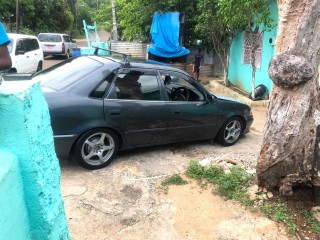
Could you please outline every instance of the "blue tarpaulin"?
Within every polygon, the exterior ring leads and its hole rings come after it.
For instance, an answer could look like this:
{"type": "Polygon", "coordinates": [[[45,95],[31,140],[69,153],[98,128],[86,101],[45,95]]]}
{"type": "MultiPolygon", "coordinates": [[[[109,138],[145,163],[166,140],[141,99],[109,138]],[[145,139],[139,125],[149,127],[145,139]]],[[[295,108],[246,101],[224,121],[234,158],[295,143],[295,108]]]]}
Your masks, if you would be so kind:
{"type": "Polygon", "coordinates": [[[173,12],[163,13],[155,12],[150,32],[152,36],[152,46],[148,48],[148,52],[152,53],[154,55],[167,58],[173,58],[180,57],[189,53],[190,51],[179,45],[179,30],[180,26],[179,19],[180,12],[173,12]]]}

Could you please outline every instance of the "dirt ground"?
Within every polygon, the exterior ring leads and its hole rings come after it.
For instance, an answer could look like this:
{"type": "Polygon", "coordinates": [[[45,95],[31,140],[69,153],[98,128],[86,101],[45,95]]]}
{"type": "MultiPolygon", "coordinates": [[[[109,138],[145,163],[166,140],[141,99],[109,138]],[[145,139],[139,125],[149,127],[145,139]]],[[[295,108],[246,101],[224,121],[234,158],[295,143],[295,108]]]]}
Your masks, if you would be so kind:
{"type": "Polygon", "coordinates": [[[160,190],[160,183],[169,175],[176,173],[183,173],[191,160],[208,160],[225,166],[225,160],[234,160],[249,172],[254,173],[256,161],[261,147],[263,127],[265,119],[265,108],[254,108],[253,114],[255,119],[250,133],[241,138],[237,144],[231,147],[223,147],[215,143],[211,144],[207,141],[178,144],[132,150],[120,153],[113,163],[101,170],[89,171],[77,166],[74,162],[61,161],[62,178],[61,185],[69,228],[72,239],[195,239],[216,239],[220,240],[243,239],[287,239],[284,229],[272,221],[257,214],[251,213],[235,202],[231,201],[226,201],[212,193],[212,189],[202,190],[194,181],[188,180],[189,184],[182,186],[170,186],[167,195],[160,190]]]}

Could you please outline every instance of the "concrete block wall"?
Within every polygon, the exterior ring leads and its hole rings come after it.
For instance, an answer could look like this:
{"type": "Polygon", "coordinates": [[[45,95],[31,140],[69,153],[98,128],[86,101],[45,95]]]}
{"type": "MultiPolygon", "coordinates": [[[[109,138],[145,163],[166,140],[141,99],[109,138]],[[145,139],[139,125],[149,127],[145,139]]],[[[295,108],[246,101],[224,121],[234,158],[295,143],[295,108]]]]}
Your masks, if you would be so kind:
{"type": "MultiPolygon", "coordinates": [[[[0,87],[0,126],[1,130],[0,139],[0,150],[10,152],[17,159],[19,171],[23,187],[23,195],[6,188],[4,184],[14,185],[18,183],[0,182],[0,196],[10,193],[20,199],[19,202],[24,201],[25,206],[27,213],[30,232],[30,238],[35,240],[39,239],[70,239],[60,188],[60,169],[58,160],[55,153],[52,132],[48,107],[43,94],[38,83],[33,83],[30,81],[12,81],[3,83],[0,87]]],[[[9,158],[0,154],[0,170],[4,166],[8,165],[9,158]]],[[[11,227],[9,222],[4,226],[0,225],[0,229],[5,228],[10,232],[12,227],[17,226],[13,221],[11,227]]],[[[24,212],[17,212],[13,210],[12,215],[14,219],[20,216],[24,216],[24,212]]],[[[0,239],[9,239],[2,235],[4,231],[0,231],[0,235],[0,239]]],[[[11,239],[28,239],[29,235],[22,238],[16,237],[11,239]]],[[[2,217],[3,212],[0,212],[0,220],[2,217]]]]}
{"type": "Polygon", "coordinates": [[[18,161],[17,157],[13,154],[5,150],[0,149],[0,239],[26,239],[26,240],[30,239],[30,232],[28,214],[25,202],[24,201],[23,183],[19,168],[18,161]]]}

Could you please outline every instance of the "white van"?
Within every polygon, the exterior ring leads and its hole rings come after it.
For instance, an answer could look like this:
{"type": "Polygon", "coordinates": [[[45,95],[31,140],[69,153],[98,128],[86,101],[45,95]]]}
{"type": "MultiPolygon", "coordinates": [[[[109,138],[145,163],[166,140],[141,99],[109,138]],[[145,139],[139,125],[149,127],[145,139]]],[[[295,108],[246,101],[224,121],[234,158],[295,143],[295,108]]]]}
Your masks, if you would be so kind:
{"type": "Polygon", "coordinates": [[[8,35],[11,41],[12,42],[8,45],[8,49],[12,60],[12,66],[9,72],[26,73],[31,73],[42,70],[44,59],[43,53],[38,40],[37,37],[30,35],[17,34],[13,34],[9,33],[8,35]]]}
{"type": "Polygon", "coordinates": [[[75,43],[76,42],[72,40],[70,36],[66,34],[54,33],[40,33],[38,36],[43,52],[45,56],[50,55],[62,55],[68,58],[72,56],[73,50],[77,47],[75,43]]]}

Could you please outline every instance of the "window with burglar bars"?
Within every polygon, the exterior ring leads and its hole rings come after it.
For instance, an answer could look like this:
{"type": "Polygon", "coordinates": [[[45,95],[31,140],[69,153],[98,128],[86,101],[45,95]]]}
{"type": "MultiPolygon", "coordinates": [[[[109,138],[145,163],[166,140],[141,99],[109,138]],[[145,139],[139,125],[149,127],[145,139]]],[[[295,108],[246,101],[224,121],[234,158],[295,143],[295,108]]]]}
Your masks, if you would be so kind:
{"type": "Polygon", "coordinates": [[[243,45],[242,62],[245,64],[250,64],[250,66],[252,61],[251,56],[251,51],[252,47],[256,46],[257,43],[259,47],[256,49],[255,54],[255,64],[257,68],[260,68],[261,64],[262,41],[262,35],[264,34],[258,33],[244,32],[243,35],[243,45]]]}

